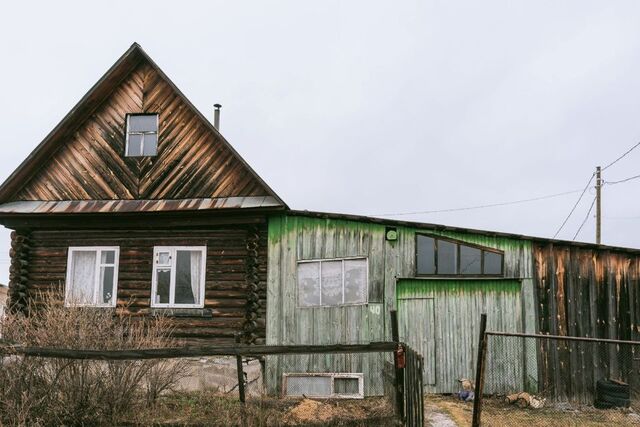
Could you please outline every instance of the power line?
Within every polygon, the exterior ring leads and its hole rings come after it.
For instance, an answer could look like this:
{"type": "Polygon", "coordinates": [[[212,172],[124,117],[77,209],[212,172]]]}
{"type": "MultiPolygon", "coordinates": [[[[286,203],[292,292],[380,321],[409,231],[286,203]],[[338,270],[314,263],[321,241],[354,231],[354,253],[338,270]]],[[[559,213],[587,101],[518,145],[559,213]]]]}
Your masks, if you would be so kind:
{"type": "Polygon", "coordinates": [[[615,160],[604,167],[603,166],[602,171],[606,170],[607,169],[612,166],[630,153],[636,148],[639,146],[640,146],[640,142],[637,143],[627,151],[615,160]]]}
{"type": "Polygon", "coordinates": [[[584,219],[580,226],[574,235],[572,240],[576,241],[575,240],[578,235],[587,221],[591,212],[593,208],[597,198],[595,196],[594,198],[587,213],[587,214],[584,219]]]}
{"type": "Polygon", "coordinates": [[[566,224],[574,212],[584,195],[588,189],[595,175],[595,173],[593,173],[590,178],[587,184],[582,191],[578,199],[565,219],[552,238],[556,238],[558,234],[559,234],[566,224]]]}
{"type": "Polygon", "coordinates": [[[450,212],[463,211],[488,208],[511,205],[524,203],[548,199],[577,193],[583,190],[574,190],[565,192],[548,195],[532,198],[512,201],[464,207],[443,209],[436,210],[422,211],[408,212],[394,213],[374,214],[371,216],[401,216],[410,215],[429,214],[450,212]]]}
{"type": "Polygon", "coordinates": [[[640,178],[640,175],[634,175],[636,176],[629,177],[621,180],[615,181],[605,181],[604,184],[613,185],[623,183],[636,179],[640,178]]]}

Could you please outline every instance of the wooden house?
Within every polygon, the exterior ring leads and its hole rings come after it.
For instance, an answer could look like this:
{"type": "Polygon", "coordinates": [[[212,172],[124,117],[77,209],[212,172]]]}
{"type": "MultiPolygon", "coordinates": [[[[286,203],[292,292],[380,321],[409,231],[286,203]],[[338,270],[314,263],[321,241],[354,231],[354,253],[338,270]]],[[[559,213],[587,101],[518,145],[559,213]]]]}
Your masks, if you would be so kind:
{"type": "MultiPolygon", "coordinates": [[[[627,339],[640,339],[640,249],[628,249],[429,224],[394,221],[346,215],[291,210],[239,156],[214,126],[203,117],[138,45],[134,44],[0,187],[0,223],[12,229],[10,293],[12,307],[21,309],[41,291],[59,290],[67,305],[84,305],[109,308],[119,305],[134,315],[169,314],[179,336],[192,341],[232,342],[238,333],[246,343],[305,344],[364,343],[391,339],[390,310],[398,309],[401,339],[419,351],[425,358],[424,384],[427,392],[456,392],[459,378],[474,376],[480,313],[487,313],[490,330],[627,339]]],[[[515,340],[500,350],[512,359],[489,359],[488,371],[501,373],[487,383],[488,392],[510,388],[534,390],[551,383],[571,394],[576,374],[583,384],[591,384],[602,375],[634,372],[628,361],[611,362],[604,368],[583,354],[549,346],[525,346],[515,340]]],[[[350,395],[382,394],[382,365],[389,360],[388,354],[267,357],[265,379],[270,392],[288,394],[286,379],[299,384],[298,393],[333,390],[338,381],[350,395]]]]}
{"type": "Polygon", "coordinates": [[[132,45],[0,187],[0,223],[12,229],[10,282],[12,306],[19,308],[40,291],[62,290],[66,304],[105,307],[126,306],[132,314],[145,315],[160,311],[174,315],[178,336],[194,340],[232,341],[239,331],[247,342],[261,342],[265,334],[265,292],[261,285],[266,279],[267,214],[283,210],[287,206],[260,178],[207,119],[188,100],[137,43],[132,45]]]}

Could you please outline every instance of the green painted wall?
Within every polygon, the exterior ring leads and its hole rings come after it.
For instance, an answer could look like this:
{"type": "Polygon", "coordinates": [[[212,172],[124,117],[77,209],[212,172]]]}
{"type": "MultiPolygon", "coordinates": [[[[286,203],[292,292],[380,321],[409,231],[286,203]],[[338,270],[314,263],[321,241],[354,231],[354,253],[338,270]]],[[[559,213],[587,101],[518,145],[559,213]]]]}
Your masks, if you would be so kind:
{"type": "MultiPolygon", "coordinates": [[[[425,368],[424,381],[426,391],[436,393],[452,393],[459,390],[458,379],[475,379],[480,317],[482,313],[487,313],[487,330],[518,332],[522,331],[523,317],[521,290],[521,281],[517,279],[440,280],[436,279],[401,279],[397,284],[399,326],[401,339],[423,355],[425,368]]],[[[527,363],[536,360],[535,346],[524,348],[521,340],[515,337],[490,341],[493,346],[500,345],[499,349],[492,347],[488,353],[485,388],[486,393],[531,390],[531,381],[537,381],[537,363],[527,363]]]]}
{"type": "MultiPolygon", "coordinates": [[[[521,310],[519,330],[535,331],[535,320],[533,294],[531,244],[527,241],[449,232],[434,232],[407,227],[398,227],[398,240],[391,242],[385,241],[385,225],[361,221],[317,218],[279,214],[269,218],[269,245],[267,311],[267,344],[302,344],[363,343],[390,339],[389,311],[397,308],[396,282],[400,279],[415,277],[415,235],[417,231],[436,235],[440,235],[505,251],[505,277],[518,279],[519,290],[514,290],[512,281],[497,281],[492,287],[503,290],[502,285],[520,294],[521,310]],[[296,272],[297,262],[301,260],[348,257],[365,256],[369,259],[369,303],[365,305],[337,307],[307,308],[298,307],[296,272]]],[[[338,372],[365,372],[365,393],[370,394],[382,394],[380,367],[385,358],[375,355],[360,356],[340,356],[271,358],[267,360],[267,384],[271,392],[279,391],[283,372],[324,372],[331,370],[338,372]]],[[[420,280],[421,286],[442,286],[451,290],[477,286],[477,280],[460,280],[435,279],[426,281],[420,280]]]]}

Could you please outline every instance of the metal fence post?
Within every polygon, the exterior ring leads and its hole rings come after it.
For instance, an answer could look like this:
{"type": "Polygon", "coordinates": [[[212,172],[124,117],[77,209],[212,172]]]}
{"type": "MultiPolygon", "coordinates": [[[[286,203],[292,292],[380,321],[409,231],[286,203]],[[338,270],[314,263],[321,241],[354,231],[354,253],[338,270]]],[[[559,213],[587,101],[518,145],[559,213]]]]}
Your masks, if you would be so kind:
{"type": "Polygon", "coordinates": [[[481,314],[480,327],[480,331],[478,347],[477,361],[475,385],[474,401],[473,410],[472,427],[479,427],[481,424],[481,415],[483,392],[485,363],[487,343],[486,340],[486,330],[487,314],[481,314]]]}
{"type": "MultiPolygon", "coordinates": [[[[397,350],[394,353],[395,379],[396,403],[397,410],[401,420],[404,421],[405,419],[404,390],[405,385],[404,376],[404,369],[399,367],[398,355],[397,350]]],[[[396,310],[391,310],[390,313],[392,341],[400,345],[397,312],[396,310]]]]}

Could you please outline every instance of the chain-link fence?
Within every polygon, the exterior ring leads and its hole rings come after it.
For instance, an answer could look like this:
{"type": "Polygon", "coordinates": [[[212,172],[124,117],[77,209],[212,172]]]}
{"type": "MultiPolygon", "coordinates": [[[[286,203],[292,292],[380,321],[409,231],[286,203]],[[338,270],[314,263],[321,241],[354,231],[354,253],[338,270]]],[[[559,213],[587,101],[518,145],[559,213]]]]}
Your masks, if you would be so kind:
{"type": "Polygon", "coordinates": [[[475,394],[481,401],[481,425],[493,426],[512,425],[546,426],[569,425],[606,425],[635,426],[640,425],[640,342],[557,336],[517,334],[488,332],[484,335],[485,347],[480,353],[483,357],[483,376],[480,383],[480,393],[475,394]]]}

